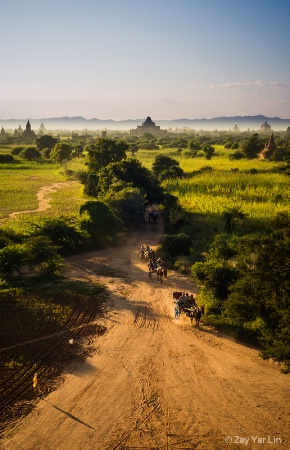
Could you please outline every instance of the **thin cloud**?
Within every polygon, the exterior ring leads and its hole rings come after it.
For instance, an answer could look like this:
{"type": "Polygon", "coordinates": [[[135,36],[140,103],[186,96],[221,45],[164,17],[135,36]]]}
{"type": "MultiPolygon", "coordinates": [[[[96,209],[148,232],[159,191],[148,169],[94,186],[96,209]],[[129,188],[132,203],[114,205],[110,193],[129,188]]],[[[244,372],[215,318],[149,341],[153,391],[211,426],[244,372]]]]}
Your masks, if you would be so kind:
{"type": "Polygon", "coordinates": [[[283,82],[277,81],[269,82],[258,80],[257,81],[249,82],[236,82],[226,83],[218,85],[210,85],[209,88],[212,89],[217,87],[218,88],[252,88],[263,87],[284,88],[290,88],[290,82],[283,82]]]}

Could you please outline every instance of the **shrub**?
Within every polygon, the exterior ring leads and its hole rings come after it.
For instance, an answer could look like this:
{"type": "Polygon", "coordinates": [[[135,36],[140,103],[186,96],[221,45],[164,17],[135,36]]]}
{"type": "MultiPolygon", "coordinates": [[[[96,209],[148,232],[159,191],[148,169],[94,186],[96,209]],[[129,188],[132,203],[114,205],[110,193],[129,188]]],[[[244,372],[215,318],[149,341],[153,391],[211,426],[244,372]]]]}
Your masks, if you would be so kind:
{"type": "Polygon", "coordinates": [[[10,245],[0,250],[0,278],[5,281],[9,279],[15,272],[20,273],[20,269],[24,262],[24,252],[21,246],[14,245],[10,245]]]}
{"type": "Polygon", "coordinates": [[[18,147],[14,147],[11,151],[11,154],[14,155],[18,156],[25,148],[24,146],[16,146],[18,147]]]}
{"type": "Polygon", "coordinates": [[[4,164],[9,163],[13,163],[15,161],[13,156],[10,154],[0,154],[0,163],[4,164]]]}
{"type": "Polygon", "coordinates": [[[191,266],[190,259],[186,256],[179,256],[176,260],[174,264],[174,269],[178,272],[183,274],[186,275],[190,274],[191,266]]]}
{"type": "Polygon", "coordinates": [[[232,153],[229,157],[230,160],[239,160],[245,158],[245,154],[240,150],[235,151],[233,154],[232,153]]]}
{"type": "Polygon", "coordinates": [[[40,158],[41,156],[40,152],[38,151],[36,147],[28,147],[26,148],[20,152],[19,156],[22,158],[30,161],[36,159],[40,158]]]}
{"type": "Polygon", "coordinates": [[[169,253],[171,256],[173,258],[180,255],[184,255],[189,256],[190,254],[190,249],[192,245],[192,241],[191,241],[190,237],[183,233],[179,233],[181,234],[174,235],[166,234],[161,237],[160,243],[162,247],[162,249],[169,253]]]}

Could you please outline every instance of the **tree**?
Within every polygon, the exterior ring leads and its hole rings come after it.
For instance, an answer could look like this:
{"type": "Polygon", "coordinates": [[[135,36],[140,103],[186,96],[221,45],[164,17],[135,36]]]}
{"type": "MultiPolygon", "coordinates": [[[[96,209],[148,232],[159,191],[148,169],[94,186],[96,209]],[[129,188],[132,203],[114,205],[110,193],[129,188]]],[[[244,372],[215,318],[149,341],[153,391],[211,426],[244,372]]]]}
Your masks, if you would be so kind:
{"type": "Polygon", "coordinates": [[[24,257],[25,253],[22,247],[18,245],[8,245],[0,250],[0,279],[6,281],[10,279],[14,273],[20,274],[21,267],[24,263],[24,257]]]}
{"type": "Polygon", "coordinates": [[[274,229],[272,234],[247,236],[240,238],[238,248],[237,267],[239,271],[239,280],[230,288],[230,294],[225,304],[225,312],[232,321],[255,333],[263,347],[262,356],[267,359],[271,358],[286,365],[286,370],[290,372],[290,334],[289,330],[290,310],[290,288],[289,284],[290,274],[289,258],[290,246],[289,229],[284,230],[285,222],[282,216],[272,223],[277,227],[281,226],[281,230],[274,229]]]}
{"type": "Polygon", "coordinates": [[[170,209],[169,216],[169,222],[174,228],[174,232],[176,233],[179,227],[180,227],[188,223],[188,218],[185,212],[180,205],[176,205],[176,206],[170,209]]]}
{"type": "Polygon", "coordinates": [[[0,164],[5,164],[14,163],[15,161],[14,157],[10,154],[0,154],[0,164]]]}
{"type": "Polygon", "coordinates": [[[70,160],[71,158],[72,148],[69,144],[62,142],[55,144],[50,154],[50,158],[55,161],[59,163],[61,163],[65,161],[66,160],[70,160]]]}
{"type": "Polygon", "coordinates": [[[44,150],[42,149],[47,148],[51,149],[57,144],[58,140],[58,139],[53,137],[53,136],[48,135],[45,135],[41,136],[36,139],[36,143],[37,147],[39,150],[44,150]]]}
{"type": "Polygon", "coordinates": [[[136,157],[135,156],[138,150],[138,145],[134,143],[133,143],[129,145],[129,149],[132,155],[132,157],[136,157]]]}
{"type": "Polygon", "coordinates": [[[222,307],[223,302],[227,299],[230,287],[237,280],[238,274],[237,270],[229,265],[227,261],[219,260],[209,260],[204,263],[202,262],[197,262],[192,266],[191,271],[192,279],[197,283],[204,286],[206,289],[212,293],[216,302],[218,306],[218,309],[222,307]]]}
{"type": "Polygon", "coordinates": [[[77,228],[75,220],[72,218],[61,216],[57,218],[47,218],[43,220],[41,224],[33,224],[33,234],[40,236],[46,236],[51,239],[53,245],[60,249],[60,253],[63,255],[69,254],[78,249],[82,246],[84,242],[84,238],[80,232],[77,228]]]}
{"type": "Polygon", "coordinates": [[[88,174],[87,172],[85,176],[84,174],[81,182],[84,184],[84,194],[90,197],[97,197],[98,195],[98,182],[99,178],[97,174],[92,172],[89,172],[88,174]]]}
{"type": "Polygon", "coordinates": [[[246,215],[237,208],[233,207],[233,208],[227,210],[223,212],[222,217],[224,221],[224,229],[226,233],[232,233],[234,230],[238,219],[245,219],[246,215]]]}
{"type": "Polygon", "coordinates": [[[173,235],[169,234],[165,234],[161,236],[160,242],[162,249],[163,250],[167,253],[169,253],[172,258],[173,258],[180,255],[189,255],[192,244],[190,237],[183,233],[179,233],[181,234],[173,235]]]}
{"type": "Polygon", "coordinates": [[[28,147],[26,148],[20,152],[19,156],[22,158],[30,161],[36,159],[40,158],[41,156],[40,152],[38,151],[36,147],[28,147]]]}
{"type": "Polygon", "coordinates": [[[259,134],[255,133],[247,140],[241,142],[240,146],[247,159],[252,159],[257,158],[257,157],[261,150],[261,143],[259,142],[258,135],[259,134]]]}
{"type": "Polygon", "coordinates": [[[105,167],[109,164],[115,162],[121,161],[122,159],[126,159],[126,152],[129,148],[128,144],[123,141],[117,141],[112,139],[106,138],[99,138],[94,144],[90,144],[86,145],[85,150],[88,154],[88,164],[89,172],[98,172],[101,168],[105,167]]]}
{"type": "Polygon", "coordinates": [[[107,244],[115,242],[116,239],[120,237],[124,230],[121,220],[119,219],[105,203],[91,200],[83,204],[80,209],[81,216],[88,215],[81,220],[81,229],[87,232],[92,244],[96,245],[98,247],[102,247],[107,244]]]}
{"type": "Polygon", "coordinates": [[[168,179],[172,179],[179,178],[183,177],[184,173],[184,171],[178,166],[172,166],[167,169],[163,170],[159,175],[159,180],[162,181],[168,179]]]}
{"type": "Polygon", "coordinates": [[[183,170],[179,167],[179,162],[172,158],[161,154],[156,156],[152,166],[152,170],[155,176],[160,180],[171,177],[173,178],[180,177],[184,174],[183,170]]]}
{"type": "Polygon", "coordinates": [[[108,191],[107,195],[103,199],[105,203],[109,206],[116,215],[118,217],[122,220],[127,229],[133,229],[139,227],[143,221],[146,208],[145,204],[146,202],[145,198],[140,189],[129,185],[125,183],[119,182],[112,190],[108,191]]]}
{"type": "Polygon", "coordinates": [[[16,156],[20,154],[25,148],[24,146],[18,146],[14,147],[11,151],[11,154],[13,155],[17,155],[16,156]]]}
{"type": "Polygon", "coordinates": [[[127,183],[132,183],[132,187],[139,188],[143,195],[146,194],[148,203],[160,203],[162,199],[163,193],[158,181],[147,168],[143,167],[141,163],[136,158],[128,158],[115,163],[110,164],[98,172],[98,187],[100,195],[104,195],[111,187],[115,183],[121,181],[127,183]]]}
{"type": "Polygon", "coordinates": [[[214,147],[208,144],[204,144],[202,147],[202,151],[203,151],[206,157],[206,159],[210,160],[214,154],[214,149],[215,151],[214,147]]]}
{"type": "Polygon", "coordinates": [[[58,253],[59,247],[53,244],[50,238],[46,236],[32,236],[26,240],[25,245],[27,261],[28,264],[35,268],[39,268],[40,272],[44,275],[55,275],[59,273],[61,266],[61,261],[62,259],[58,253]]]}
{"type": "Polygon", "coordinates": [[[78,143],[74,148],[72,154],[75,157],[80,158],[78,157],[82,156],[83,152],[84,149],[82,144],[80,143],[78,143]]]}

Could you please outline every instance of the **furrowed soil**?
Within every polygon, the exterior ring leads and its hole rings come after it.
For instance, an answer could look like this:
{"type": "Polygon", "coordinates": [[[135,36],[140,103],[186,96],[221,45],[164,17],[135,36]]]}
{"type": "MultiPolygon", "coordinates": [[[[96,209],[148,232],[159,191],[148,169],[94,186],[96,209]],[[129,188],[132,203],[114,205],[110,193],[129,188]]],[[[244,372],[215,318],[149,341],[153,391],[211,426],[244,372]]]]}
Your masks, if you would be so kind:
{"type": "Polygon", "coordinates": [[[162,223],[152,224],[147,223],[122,247],[74,256],[67,259],[66,277],[76,280],[102,283],[107,286],[106,312],[95,320],[103,333],[95,335],[90,345],[92,351],[84,362],[77,361],[66,366],[63,382],[46,396],[45,378],[39,378],[38,402],[33,410],[10,425],[2,435],[0,449],[21,450],[101,450],[158,449],[162,450],[193,449],[215,450],[224,449],[290,449],[290,389],[289,376],[281,374],[277,365],[260,359],[257,350],[241,344],[218,332],[203,321],[198,330],[183,313],[177,321],[174,317],[173,291],[197,292],[195,285],[184,277],[169,270],[167,280],[159,284],[155,274],[150,280],[145,262],[139,262],[138,248],[144,243],[154,248],[163,230],[162,223]]]}

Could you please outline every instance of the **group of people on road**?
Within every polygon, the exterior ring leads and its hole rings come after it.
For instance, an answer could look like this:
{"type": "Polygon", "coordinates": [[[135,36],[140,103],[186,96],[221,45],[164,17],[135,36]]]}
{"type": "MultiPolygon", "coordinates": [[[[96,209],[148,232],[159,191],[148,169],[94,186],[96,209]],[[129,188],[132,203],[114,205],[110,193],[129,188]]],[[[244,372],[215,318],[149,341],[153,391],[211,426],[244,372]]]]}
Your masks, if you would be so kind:
{"type": "Polygon", "coordinates": [[[147,244],[146,245],[142,244],[139,250],[139,255],[140,261],[144,260],[147,262],[147,266],[149,271],[149,275],[150,279],[152,273],[157,273],[159,276],[167,278],[167,270],[165,262],[160,257],[156,259],[156,255],[154,250],[147,244]]]}
{"type": "Polygon", "coordinates": [[[163,277],[167,278],[167,269],[164,261],[160,258],[159,257],[156,261],[150,260],[149,260],[147,264],[149,272],[149,277],[151,277],[151,274],[155,272],[158,276],[159,277],[163,277]]]}
{"type": "Polygon", "coordinates": [[[139,250],[139,256],[140,260],[145,259],[147,262],[152,260],[153,261],[155,262],[156,259],[155,252],[153,249],[151,249],[149,245],[142,244],[139,250]]]}
{"type": "Polygon", "coordinates": [[[193,294],[189,295],[188,293],[182,292],[178,300],[175,300],[175,319],[179,319],[181,312],[185,312],[190,318],[192,324],[193,323],[193,319],[195,319],[196,326],[199,327],[201,317],[204,315],[204,306],[198,306],[194,297],[193,294]]]}

